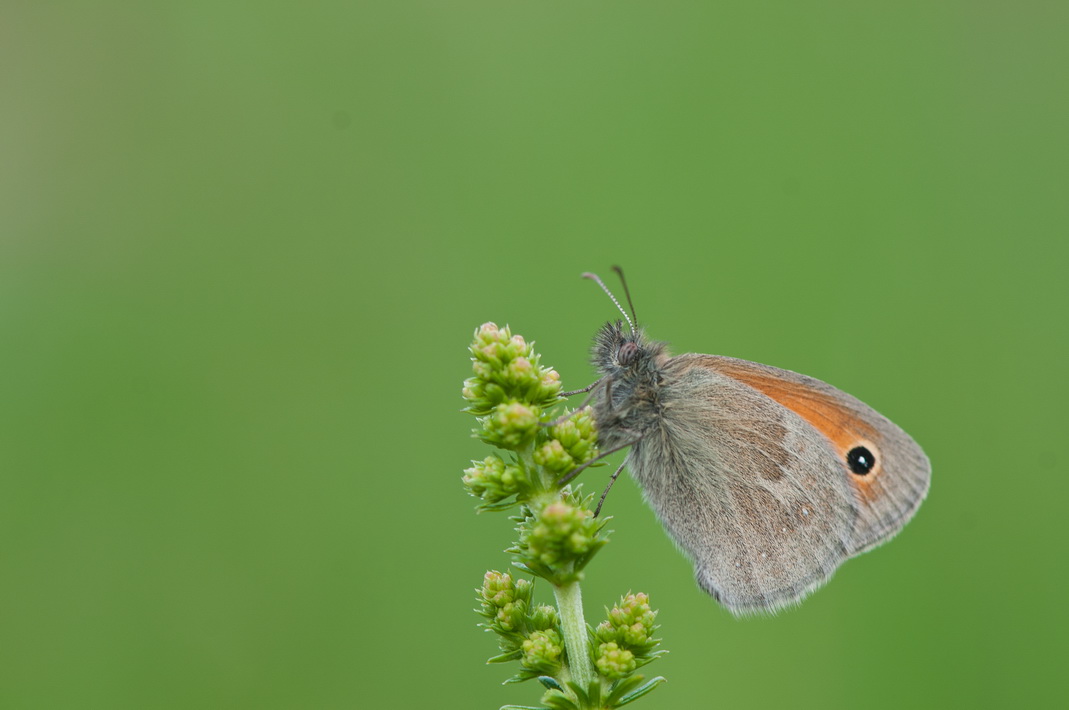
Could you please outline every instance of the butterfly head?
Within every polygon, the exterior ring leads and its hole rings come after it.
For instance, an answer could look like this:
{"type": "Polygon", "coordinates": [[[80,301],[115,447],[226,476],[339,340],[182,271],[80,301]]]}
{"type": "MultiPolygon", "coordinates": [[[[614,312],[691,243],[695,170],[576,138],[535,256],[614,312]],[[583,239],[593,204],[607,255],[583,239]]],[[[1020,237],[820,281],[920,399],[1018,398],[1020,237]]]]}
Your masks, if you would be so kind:
{"type": "Polygon", "coordinates": [[[665,344],[649,340],[641,329],[625,332],[622,321],[608,322],[596,333],[592,354],[593,363],[602,375],[614,378],[635,378],[642,379],[656,374],[668,357],[665,344]]]}

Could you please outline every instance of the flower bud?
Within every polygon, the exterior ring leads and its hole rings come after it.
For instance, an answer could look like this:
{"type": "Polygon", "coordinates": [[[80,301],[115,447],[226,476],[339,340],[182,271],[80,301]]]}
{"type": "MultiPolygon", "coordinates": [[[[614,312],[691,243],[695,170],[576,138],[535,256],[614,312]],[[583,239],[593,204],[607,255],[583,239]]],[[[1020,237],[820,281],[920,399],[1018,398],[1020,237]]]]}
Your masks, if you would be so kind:
{"type": "Polygon", "coordinates": [[[558,500],[546,505],[541,511],[526,537],[527,554],[544,565],[558,567],[590,551],[596,541],[599,527],[590,510],[573,506],[563,501],[558,500]]]}
{"type": "Polygon", "coordinates": [[[496,570],[490,570],[485,573],[482,587],[480,591],[481,597],[484,602],[494,607],[501,607],[515,600],[515,586],[512,578],[509,574],[500,572],[496,570]]]}
{"type": "Polygon", "coordinates": [[[525,620],[526,604],[521,601],[516,602],[510,602],[499,608],[492,621],[491,627],[500,632],[508,632],[515,631],[521,628],[525,620]]]}
{"type": "Polygon", "coordinates": [[[638,659],[648,659],[656,656],[653,652],[659,641],[651,637],[656,629],[655,620],[657,612],[650,609],[648,595],[641,593],[625,595],[608,613],[608,618],[599,624],[595,631],[595,635],[598,640],[605,643],[615,643],[621,648],[625,648],[632,651],[638,659]]]}
{"type": "Polygon", "coordinates": [[[551,471],[557,477],[575,468],[576,464],[575,460],[565,449],[560,440],[554,439],[538,447],[533,454],[533,459],[535,463],[551,471]]]}
{"type": "Polygon", "coordinates": [[[522,644],[523,655],[520,662],[526,668],[548,674],[552,674],[559,670],[563,649],[562,641],[559,633],[553,629],[533,631],[522,644]]]}
{"type": "Polygon", "coordinates": [[[526,628],[528,614],[533,588],[529,581],[522,579],[513,579],[509,574],[491,570],[485,574],[482,587],[478,590],[481,607],[480,613],[490,620],[486,627],[505,634],[526,628]]]}
{"type": "Polygon", "coordinates": [[[486,442],[507,449],[519,449],[534,436],[538,428],[540,412],[530,406],[515,401],[497,405],[490,415],[484,418],[482,437],[486,442]]]}
{"type": "Polygon", "coordinates": [[[635,670],[637,666],[634,655],[631,651],[621,648],[614,642],[600,644],[597,650],[595,664],[600,674],[610,679],[616,679],[626,676],[635,670]]]}
{"type": "Polygon", "coordinates": [[[538,630],[556,629],[560,623],[558,611],[555,607],[547,605],[539,605],[532,610],[529,616],[529,622],[531,627],[538,630]]]}
{"type": "Polygon", "coordinates": [[[528,482],[520,466],[513,464],[506,464],[499,456],[491,455],[480,462],[473,461],[473,466],[465,470],[462,480],[471,495],[481,498],[488,503],[495,503],[521,491],[527,486],[528,482]]]}

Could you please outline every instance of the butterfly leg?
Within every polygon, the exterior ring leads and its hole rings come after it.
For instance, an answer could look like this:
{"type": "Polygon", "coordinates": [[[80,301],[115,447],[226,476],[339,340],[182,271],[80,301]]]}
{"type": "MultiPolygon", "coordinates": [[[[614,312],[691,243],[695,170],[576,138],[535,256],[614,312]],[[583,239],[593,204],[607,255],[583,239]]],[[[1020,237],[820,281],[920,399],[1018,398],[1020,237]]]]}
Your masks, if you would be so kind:
{"type": "Polygon", "coordinates": [[[614,453],[634,444],[641,440],[642,436],[638,438],[624,443],[603,452],[594,458],[580,465],[556,481],[557,486],[562,486],[573,479],[587,467],[614,453]]]}
{"type": "Polygon", "coordinates": [[[539,425],[545,427],[556,426],[566,421],[578,411],[587,406],[595,393],[591,391],[599,384],[601,383],[604,378],[601,378],[586,388],[569,392],[562,393],[562,396],[568,396],[579,393],[585,392],[589,392],[580,405],[571,412],[549,422],[544,422],[539,425]]]}
{"type": "Polygon", "coordinates": [[[589,392],[595,388],[605,377],[600,378],[587,387],[581,389],[559,393],[561,397],[566,397],[572,396],[576,394],[589,392]]]}
{"type": "Polygon", "coordinates": [[[610,481],[603,493],[595,510],[594,515],[595,519],[599,514],[601,509],[609,491],[615,482],[625,466],[626,462],[622,462],[610,479],[610,481]]]}

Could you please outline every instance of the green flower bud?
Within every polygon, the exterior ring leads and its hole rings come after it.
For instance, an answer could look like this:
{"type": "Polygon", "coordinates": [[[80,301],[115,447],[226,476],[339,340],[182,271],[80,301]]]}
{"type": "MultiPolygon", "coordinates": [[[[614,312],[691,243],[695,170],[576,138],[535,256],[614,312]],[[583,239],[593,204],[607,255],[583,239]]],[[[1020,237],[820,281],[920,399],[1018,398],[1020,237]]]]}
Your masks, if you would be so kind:
{"type": "Polygon", "coordinates": [[[480,326],[475,333],[475,341],[477,345],[483,345],[497,341],[503,335],[497,325],[492,322],[487,322],[480,326]]]}
{"type": "Polygon", "coordinates": [[[578,411],[562,422],[548,428],[546,435],[549,440],[537,448],[534,453],[534,461],[547,469],[557,477],[566,474],[577,466],[594,458],[597,454],[596,433],[592,414],[589,408],[578,411]]]}
{"type": "Polygon", "coordinates": [[[641,624],[637,623],[630,626],[621,627],[621,637],[623,642],[628,645],[637,646],[644,644],[649,640],[650,631],[641,624]]]}
{"type": "Polygon", "coordinates": [[[540,412],[533,407],[517,402],[498,404],[491,414],[484,418],[482,438],[488,443],[507,449],[519,449],[533,437],[538,429],[540,412]]]}
{"type": "Polygon", "coordinates": [[[526,618],[527,604],[522,601],[508,603],[500,607],[493,619],[491,627],[500,632],[506,632],[515,631],[522,628],[526,618]]]}
{"type": "Polygon", "coordinates": [[[515,580],[514,585],[515,592],[514,592],[516,600],[522,600],[529,605],[533,594],[533,582],[526,579],[520,578],[515,580]]]}
{"type": "Polygon", "coordinates": [[[558,627],[560,622],[558,612],[555,607],[546,605],[539,605],[532,610],[529,617],[529,623],[532,628],[536,630],[541,630],[554,629],[558,627]]]}
{"type": "Polygon", "coordinates": [[[522,666],[528,669],[548,674],[552,674],[559,670],[563,651],[563,645],[560,635],[555,629],[533,631],[522,644],[523,655],[520,661],[522,666]]]}
{"type": "Polygon", "coordinates": [[[484,576],[483,585],[480,591],[481,599],[487,604],[494,607],[501,607],[514,601],[516,597],[516,588],[512,578],[509,574],[490,569],[484,576]]]}
{"type": "Polygon", "coordinates": [[[554,439],[559,440],[564,448],[579,463],[583,463],[596,455],[596,445],[597,435],[592,411],[588,406],[574,413],[565,420],[550,428],[550,436],[554,439]]]}
{"type": "Polygon", "coordinates": [[[597,626],[595,634],[599,641],[616,643],[619,647],[629,649],[640,659],[649,659],[655,656],[652,652],[659,642],[651,637],[656,627],[655,622],[656,612],[649,607],[648,595],[641,593],[625,595],[614,608],[608,612],[608,619],[597,626]]]}
{"type": "Polygon", "coordinates": [[[509,574],[491,570],[485,574],[482,587],[478,591],[481,608],[480,613],[489,620],[487,627],[501,634],[509,635],[514,632],[523,631],[527,628],[527,618],[534,586],[528,580],[512,578],[509,574]]]}
{"type": "Polygon", "coordinates": [[[540,377],[538,393],[541,400],[546,400],[551,399],[555,400],[559,397],[561,390],[560,376],[553,368],[540,368],[540,377]]]}
{"type": "Polygon", "coordinates": [[[543,508],[526,536],[527,555],[546,566],[560,566],[591,551],[597,541],[598,524],[590,510],[573,506],[563,501],[554,501],[543,508]]]}
{"type": "Polygon", "coordinates": [[[521,356],[512,361],[496,376],[495,381],[499,383],[505,393],[529,403],[544,407],[554,404],[558,398],[560,388],[559,379],[554,371],[539,367],[526,357],[521,356]]]}
{"type": "Polygon", "coordinates": [[[656,613],[650,608],[648,596],[644,593],[624,595],[619,604],[609,613],[609,620],[619,628],[629,629],[635,627],[642,629],[646,637],[653,631],[656,613]]]}
{"type": "Polygon", "coordinates": [[[631,651],[621,648],[614,642],[600,644],[597,650],[595,664],[600,674],[609,679],[616,679],[624,677],[634,671],[637,666],[634,655],[631,651]]]}
{"type": "Polygon", "coordinates": [[[547,442],[535,450],[533,457],[535,463],[546,468],[558,476],[572,470],[576,465],[575,459],[566,451],[562,443],[557,438],[547,442]]]}
{"type": "Polygon", "coordinates": [[[523,490],[529,485],[521,467],[514,464],[507,464],[498,456],[492,455],[480,462],[473,461],[473,467],[465,469],[462,480],[471,495],[481,498],[488,503],[495,503],[523,490]]]}

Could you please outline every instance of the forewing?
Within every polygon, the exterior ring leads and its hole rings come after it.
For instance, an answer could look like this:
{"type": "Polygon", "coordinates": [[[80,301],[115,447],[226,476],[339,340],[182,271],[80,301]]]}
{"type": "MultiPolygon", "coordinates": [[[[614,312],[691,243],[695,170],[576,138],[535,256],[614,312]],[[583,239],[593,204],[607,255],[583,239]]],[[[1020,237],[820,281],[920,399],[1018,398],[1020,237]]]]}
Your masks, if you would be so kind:
{"type": "Polygon", "coordinates": [[[819,380],[789,371],[738,359],[715,356],[687,356],[694,358],[704,367],[726,375],[752,388],[794,412],[831,444],[838,466],[835,474],[848,483],[858,504],[859,513],[849,548],[851,556],[865,551],[889,539],[909,521],[927,494],[931,472],[929,460],[916,442],[898,426],[858,399],[819,380]],[[865,474],[854,473],[847,462],[847,455],[857,447],[866,447],[875,457],[875,466],[865,474]]]}
{"type": "Polygon", "coordinates": [[[666,529],[694,563],[698,583],[734,613],[774,609],[794,602],[822,583],[850,553],[860,506],[841,472],[832,444],[797,414],[752,387],[712,367],[701,356],[687,355],[670,359],[664,370],[662,424],[631,449],[629,465],[666,529]]]}

